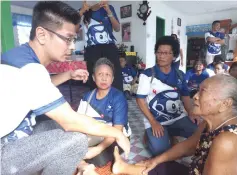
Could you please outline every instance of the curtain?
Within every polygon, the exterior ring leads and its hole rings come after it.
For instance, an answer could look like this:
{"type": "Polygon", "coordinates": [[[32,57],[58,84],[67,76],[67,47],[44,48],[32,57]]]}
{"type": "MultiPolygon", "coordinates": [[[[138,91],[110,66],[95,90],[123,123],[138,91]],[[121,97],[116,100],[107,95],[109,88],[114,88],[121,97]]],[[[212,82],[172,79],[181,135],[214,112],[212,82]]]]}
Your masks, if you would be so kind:
{"type": "Polygon", "coordinates": [[[28,15],[19,14],[15,13],[12,13],[12,21],[14,36],[15,42],[15,46],[17,46],[25,43],[29,41],[29,39],[31,28],[32,16],[28,15]]]}

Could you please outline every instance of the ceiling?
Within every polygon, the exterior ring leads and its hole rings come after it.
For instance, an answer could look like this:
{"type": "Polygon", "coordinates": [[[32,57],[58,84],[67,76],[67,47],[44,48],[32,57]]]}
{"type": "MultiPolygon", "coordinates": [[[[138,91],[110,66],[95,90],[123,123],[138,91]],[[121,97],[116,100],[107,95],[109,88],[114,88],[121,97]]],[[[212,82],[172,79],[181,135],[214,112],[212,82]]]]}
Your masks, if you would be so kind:
{"type": "MultiPolygon", "coordinates": [[[[237,1],[163,1],[166,5],[184,14],[189,15],[194,15],[210,13],[215,12],[237,9],[237,1]]],[[[11,1],[11,4],[28,8],[33,8],[37,1],[11,1]]],[[[82,3],[82,1],[64,1],[76,9],[78,9],[81,7],[82,3]]]]}
{"type": "MultiPolygon", "coordinates": [[[[37,2],[38,1],[11,1],[11,4],[14,5],[23,7],[28,8],[34,9],[33,8],[37,2]]],[[[81,8],[82,4],[82,1],[63,1],[68,4],[76,9],[77,9],[81,8]]]]}
{"type": "Polygon", "coordinates": [[[194,15],[205,14],[215,12],[225,11],[228,10],[232,10],[236,9],[237,11],[237,1],[163,1],[166,5],[184,14],[189,15],[194,15]]]}

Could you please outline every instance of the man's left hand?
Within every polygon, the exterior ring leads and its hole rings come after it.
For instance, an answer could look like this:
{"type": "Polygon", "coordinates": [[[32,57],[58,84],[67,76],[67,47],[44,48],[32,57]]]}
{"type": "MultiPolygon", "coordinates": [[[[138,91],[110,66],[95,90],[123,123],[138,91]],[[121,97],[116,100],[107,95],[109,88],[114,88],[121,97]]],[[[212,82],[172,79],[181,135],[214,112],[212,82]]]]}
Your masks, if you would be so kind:
{"type": "Polygon", "coordinates": [[[80,69],[76,69],[78,70],[72,71],[70,72],[71,78],[71,79],[76,80],[82,80],[84,84],[88,79],[89,74],[87,70],[80,69]]]}

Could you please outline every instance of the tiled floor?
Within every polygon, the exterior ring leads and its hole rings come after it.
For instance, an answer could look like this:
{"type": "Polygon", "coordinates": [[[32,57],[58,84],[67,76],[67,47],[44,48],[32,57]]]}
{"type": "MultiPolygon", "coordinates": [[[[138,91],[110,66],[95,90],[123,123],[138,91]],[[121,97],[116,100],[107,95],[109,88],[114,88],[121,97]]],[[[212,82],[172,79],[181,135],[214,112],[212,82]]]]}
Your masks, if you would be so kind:
{"type": "MultiPolygon", "coordinates": [[[[134,96],[132,99],[128,101],[128,107],[129,109],[128,114],[128,118],[130,126],[132,130],[132,134],[130,138],[131,147],[131,151],[128,158],[128,162],[130,163],[134,163],[138,162],[142,160],[148,159],[151,155],[148,151],[143,144],[143,136],[145,128],[144,129],[143,119],[143,115],[137,106],[134,96]]],[[[74,109],[77,110],[80,100],[85,92],[89,91],[87,90],[89,89],[84,86],[72,86],[72,104],[71,104],[74,109]]],[[[60,90],[64,96],[65,96],[66,100],[70,102],[69,93],[69,87],[66,85],[64,85],[59,87],[60,90]]]]}

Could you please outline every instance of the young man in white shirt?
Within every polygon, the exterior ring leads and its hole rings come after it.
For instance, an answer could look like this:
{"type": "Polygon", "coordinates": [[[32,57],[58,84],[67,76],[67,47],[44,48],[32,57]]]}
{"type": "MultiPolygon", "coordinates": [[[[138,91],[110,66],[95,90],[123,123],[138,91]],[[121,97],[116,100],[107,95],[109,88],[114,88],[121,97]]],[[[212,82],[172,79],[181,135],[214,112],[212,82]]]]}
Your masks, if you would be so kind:
{"type": "Polygon", "coordinates": [[[0,93],[0,105],[1,103],[0,115],[1,159],[2,174],[32,174],[40,171],[46,175],[66,175],[73,174],[79,162],[83,159],[87,151],[87,138],[83,133],[97,136],[108,137],[114,137],[126,154],[128,154],[130,147],[128,139],[118,130],[107,125],[101,123],[88,116],[77,114],[70,106],[56,87],[55,87],[71,78],[86,81],[88,76],[88,72],[81,70],[72,71],[57,75],[51,78],[50,77],[45,67],[52,61],[65,61],[71,54],[75,47],[76,27],[80,20],[78,13],[75,9],[62,2],[41,1],[36,4],[33,11],[32,26],[29,43],[24,44],[8,51],[1,56],[3,65],[0,65],[0,78],[1,82],[0,93]],[[35,118],[43,113],[53,120],[45,121],[35,126],[35,118]]]}

